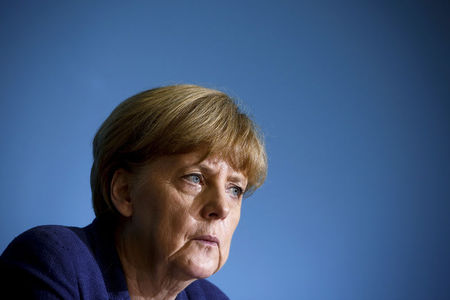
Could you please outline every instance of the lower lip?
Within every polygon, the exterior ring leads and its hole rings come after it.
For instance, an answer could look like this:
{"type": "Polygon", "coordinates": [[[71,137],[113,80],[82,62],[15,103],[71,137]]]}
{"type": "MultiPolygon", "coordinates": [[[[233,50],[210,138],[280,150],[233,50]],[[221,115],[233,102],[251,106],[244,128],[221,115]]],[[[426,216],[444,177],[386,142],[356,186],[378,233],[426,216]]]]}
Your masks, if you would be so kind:
{"type": "Polygon", "coordinates": [[[217,246],[217,243],[212,241],[200,239],[195,239],[195,241],[197,241],[203,244],[213,246],[217,246]]]}

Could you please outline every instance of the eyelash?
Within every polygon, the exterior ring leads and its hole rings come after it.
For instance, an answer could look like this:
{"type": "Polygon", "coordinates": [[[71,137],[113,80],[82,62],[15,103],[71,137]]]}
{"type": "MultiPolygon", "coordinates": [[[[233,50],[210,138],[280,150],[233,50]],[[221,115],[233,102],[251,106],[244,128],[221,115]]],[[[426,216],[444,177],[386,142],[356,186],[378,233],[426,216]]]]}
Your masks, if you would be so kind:
{"type": "MultiPolygon", "coordinates": [[[[184,178],[189,181],[196,184],[202,184],[204,183],[204,179],[202,175],[201,174],[193,173],[191,174],[185,175],[184,178]],[[198,182],[191,179],[194,178],[198,178],[198,182]]],[[[234,185],[229,188],[233,189],[235,189],[237,190],[237,194],[233,194],[233,196],[238,197],[242,196],[244,192],[242,188],[238,186],[234,185]]]]}
{"type": "Polygon", "coordinates": [[[187,180],[194,183],[202,183],[204,182],[203,177],[201,174],[193,173],[194,174],[189,174],[185,176],[184,176],[186,180],[187,180]],[[192,181],[194,180],[189,180],[189,178],[193,179],[191,178],[196,177],[200,180],[197,182],[192,181]]]}
{"type": "Polygon", "coordinates": [[[237,195],[235,195],[233,196],[240,197],[243,193],[243,189],[237,186],[232,186],[231,189],[236,189],[237,191],[237,195]]]}

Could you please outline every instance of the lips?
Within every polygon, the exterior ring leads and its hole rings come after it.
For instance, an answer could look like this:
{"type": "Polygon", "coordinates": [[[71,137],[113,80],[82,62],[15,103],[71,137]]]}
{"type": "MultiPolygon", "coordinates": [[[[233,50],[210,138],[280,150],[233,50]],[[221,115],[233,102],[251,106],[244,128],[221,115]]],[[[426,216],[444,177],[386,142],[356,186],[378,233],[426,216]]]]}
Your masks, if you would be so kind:
{"type": "Polygon", "coordinates": [[[193,240],[201,242],[205,244],[219,246],[220,243],[218,238],[214,236],[210,235],[201,235],[193,238],[193,240]]]}

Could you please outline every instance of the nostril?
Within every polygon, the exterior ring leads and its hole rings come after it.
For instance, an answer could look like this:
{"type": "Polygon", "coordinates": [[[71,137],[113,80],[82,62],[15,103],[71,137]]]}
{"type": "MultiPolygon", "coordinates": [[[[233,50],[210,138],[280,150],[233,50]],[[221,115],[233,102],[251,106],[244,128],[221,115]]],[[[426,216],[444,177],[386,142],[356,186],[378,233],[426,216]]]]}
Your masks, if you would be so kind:
{"type": "Polygon", "coordinates": [[[216,212],[212,212],[207,215],[211,218],[218,218],[219,216],[216,212]]]}
{"type": "Polygon", "coordinates": [[[229,210],[229,206],[226,201],[225,196],[221,191],[210,189],[210,193],[201,198],[202,201],[200,214],[202,218],[212,220],[217,220],[226,218],[228,214],[229,210]]]}

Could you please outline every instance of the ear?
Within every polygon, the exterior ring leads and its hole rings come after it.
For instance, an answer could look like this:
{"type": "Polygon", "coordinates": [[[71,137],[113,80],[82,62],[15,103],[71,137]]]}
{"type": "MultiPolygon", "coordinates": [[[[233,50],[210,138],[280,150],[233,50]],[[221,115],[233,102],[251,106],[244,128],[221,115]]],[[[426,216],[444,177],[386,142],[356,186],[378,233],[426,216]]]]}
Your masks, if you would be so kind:
{"type": "Polygon", "coordinates": [[[131,217],[133,213],[133,207],[130,195],[130,180],[131,174],[123,169],[117,169],[114,174],[111,181],[110,192],[110,196],[113,204],[119,213],[125,217],[131,217]]]}

